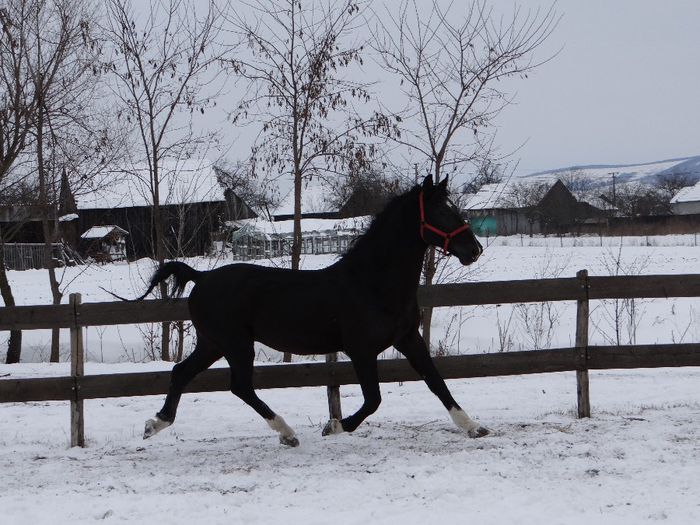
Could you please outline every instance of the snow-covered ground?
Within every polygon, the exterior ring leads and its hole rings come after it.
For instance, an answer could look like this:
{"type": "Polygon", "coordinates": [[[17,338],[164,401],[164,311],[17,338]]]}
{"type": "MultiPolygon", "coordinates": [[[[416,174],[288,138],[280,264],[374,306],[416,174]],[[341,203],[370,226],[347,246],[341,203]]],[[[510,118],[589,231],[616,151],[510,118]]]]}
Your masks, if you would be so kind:
{"type": "MultiPolygon", "coordinates": [[[[85,401],[87,449],[69,449],[69,412],[67,402],[0,404],[0,523],[83,523],[121,521],[160,523],[426,523],[645,523],[700,523],[700,388],[700,368],[591,372],[592,419],[575,420],[575,375],[571,373],[448,381],[454,394],[472,416],[494,431],[487,439],[469,440],[455,429],[440,404],[422,383],[383,384],[383,405],[353,434],[321,438],[321,429],[328,416],[324,388],[264,390],[260,395],[294,427],[302,443],[298,449],[286,449],[253,411],[228,393],[185,395],[175,425],[148,441],[142,441],[143,422],[162,406],[160,396],[85,401]]],[[[513,237],[492,240],[479,263],[465,270],[450,264],[442,275],[449,280],[479,281],[569,276],[586,267],[592,275],[639,273],[695,273],[700,264],[700,251],[693,238],[625,240],[623,247],[600,245],[598,238],[574,242],[513,237]]],[[[454,352],[471,353],[572,344],[575,306],[554,304],[438,309],[434,327],[436,342],[454,352]]],[[[619,333],[623,342],[698,342],[697,299],[669,299],[629,303],[597,302],[592,304],[591,344],[609,344],[619,333]]],[[[148,326],[88,329],[86,374],[169,369],[169,364],[147,361],[148,326]]],[[[68,269],[64,277],[67,292],[82,292],[84,302],[108,300],[100,285],[126,295],[139,293],[152,268],[149,260],[135,263],[68,269]]],[[[68,363],[41,364],[49,339],[44,332],[25,332],[25,362],[18,365],[0,365],[0,376],[31,377],[68,374],[68,363]]],[[[50,302],[45,273],[29,271],[9,274],[20,305],[50,302]]],[[[359,386],[341,388],[344,413],[350,413],[361,404],[359,386]]],[[[320,267],[332,262],[333,256],[307,257],[305,267],[320,267]]],[[[201,269],[225,262],[199,258],[188,261],[201,269]]],[[[278,355],[260,347],[259,361],[276,361],[278,355]]]]}
{"type": "MultiPolygon", "coordinates": [[[[68,404],[56,402],[0,405],[0,521],[4,524],[40,524],[118,522],[181,524],[203,523],[374,524],[470,523],[577,524],[699,523],[700,517],[700,389],[700,369],[684,369],[591,373],[592,419],[575,420],[575,375],[571,373],[448,381],[456,397],[475,418],[492,429],[494,435],[473,441],[456,431],[440,404],[422,383],[383,384],[383,405],[355,433],[321,438],[321,429],[328,415],[324,388],[261,391],[261,396],[296,429],[302,445],[294,450],[279,445],[276,436],[253,411],[227,393],[185,395],[176,424],[147,441],[141,439],[143,422],[161,406],[160,397],[127,398],[85,401],[87,449],[68,449],[69,415],[68,404]]],[[[347,413],[360,405],[359,387],[342,387],[342,403],[347,413]]],[[[0,366],[2,372],[20,373],[21,367],[30,366],[36,374],[50,365],[0,366]]],[[[154,365],[94,365],[134,370],[154,365]]]]}

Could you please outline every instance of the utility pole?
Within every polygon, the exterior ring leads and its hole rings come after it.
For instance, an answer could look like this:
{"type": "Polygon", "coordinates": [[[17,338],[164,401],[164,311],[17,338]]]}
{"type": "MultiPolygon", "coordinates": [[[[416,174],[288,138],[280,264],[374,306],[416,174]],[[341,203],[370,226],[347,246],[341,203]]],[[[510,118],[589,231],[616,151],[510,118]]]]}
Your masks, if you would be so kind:
{"type": "Polygon", "coordinates": [[[610,173],[608,174],[612,176],[612,200],[613,206],[616,210],[617,209],[616,198],[616,176],[617,176],[619,172],[608,172],[610,173]]]}

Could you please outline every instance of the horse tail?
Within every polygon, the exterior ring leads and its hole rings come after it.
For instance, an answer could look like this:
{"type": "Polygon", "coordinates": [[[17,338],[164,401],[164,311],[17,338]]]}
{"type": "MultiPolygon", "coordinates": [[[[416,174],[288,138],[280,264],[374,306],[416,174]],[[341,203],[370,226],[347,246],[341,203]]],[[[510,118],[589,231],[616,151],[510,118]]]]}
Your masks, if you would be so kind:
{"type": "Polygon", "coordinates": [[[183,262],[177,261],[169,261],[159,267],[153,275],[148,288],[143,295],[135,299],[126,299],[102,288],[113,296],[123,301],[134,302],[142,300],[152,292],[155,287],[172,276],[174,283],[172,289],[171,297],[177,298],[181,296],[185,288],[187,283],[191,281],[196,282],[197,278],[202,275],[203,272],[198,271],[183,262]]]}

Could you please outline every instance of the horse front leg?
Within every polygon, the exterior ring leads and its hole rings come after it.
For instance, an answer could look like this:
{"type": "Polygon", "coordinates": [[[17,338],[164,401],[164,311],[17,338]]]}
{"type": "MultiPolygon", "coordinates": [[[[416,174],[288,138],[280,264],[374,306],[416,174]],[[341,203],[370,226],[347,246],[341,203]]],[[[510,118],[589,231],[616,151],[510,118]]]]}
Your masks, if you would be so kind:
{"type": "Polygon", "coordinates": [[[366,418],[377,410],[381,402],[381,395],[378,378],[377,367],[377,358],[376,354],[367,354],[358,356],[350,356],[352,362],[362,390],[364,400],[362,406],[353,414],[339,421],[336,419],[330,419],[322,431],[323,436],[345,432],[353,432],[366,418]]]}
{"type": "Polygon", "coordinates": [[[394,345],[396,349],[406,357],[411,365],[421,376],[429,388],[440,400],[448,411],[455,425],[467,433],[469,437],[476,438],[485,436],[489,434],[489,430],[472,420],[453,398],[445,382],[434,365],[424,340],[416,330],[394,345]]]}

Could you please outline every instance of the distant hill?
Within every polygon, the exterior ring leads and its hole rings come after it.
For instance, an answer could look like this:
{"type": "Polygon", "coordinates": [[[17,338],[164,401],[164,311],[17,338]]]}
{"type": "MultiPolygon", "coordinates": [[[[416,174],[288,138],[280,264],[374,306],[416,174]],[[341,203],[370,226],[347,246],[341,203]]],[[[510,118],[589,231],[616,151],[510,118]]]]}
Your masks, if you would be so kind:
{"type": "Polygon", "coordinates": [[[683,174],[700,181],[700,156],[689,157],[665,160],[647,163],[627,165],[595,165],[575,166],[538,172],[521,177],[525,181],[533,181],[537,180],[548,181],[553,181],[559,178],[566,178],[572,174],[590,179],[601,186],[606,186],[611,184],[612,177],[611,172],[616,174],[616,182],[622,184],[632,182],[637,182],[647,184],[653,184],[659,175],[683,174]]]}

